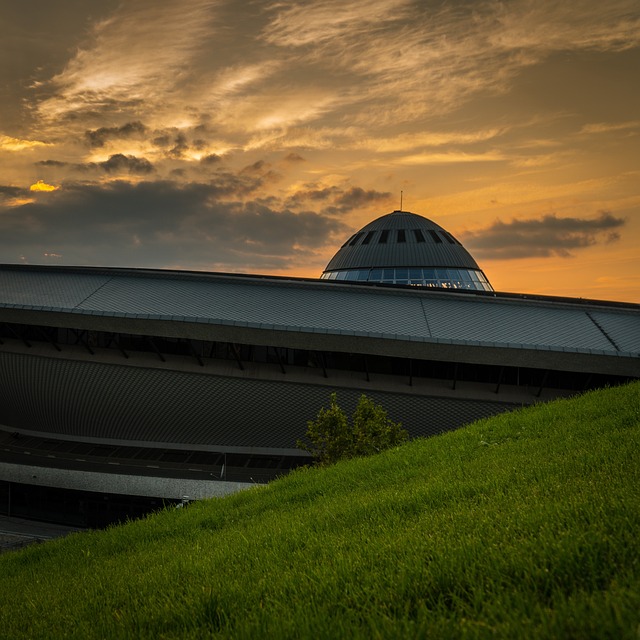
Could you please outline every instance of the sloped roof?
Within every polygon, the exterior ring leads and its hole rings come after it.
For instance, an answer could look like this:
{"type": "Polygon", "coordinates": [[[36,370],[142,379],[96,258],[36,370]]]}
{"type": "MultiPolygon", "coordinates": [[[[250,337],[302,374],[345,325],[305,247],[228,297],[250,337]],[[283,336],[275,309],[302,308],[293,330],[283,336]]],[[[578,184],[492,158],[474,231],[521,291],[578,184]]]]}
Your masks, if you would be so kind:
{"type": "Polygon", "coordinates": [[[241,275],[157,270],[0,265],[0,321],[101,329],[153,335],[175,336],[265,344],[428,358],[438,358],[526,365],[528,354],[536,352],[546,367],[583,369],[581,364],[571,364],[570,353],[599,357],[597,367],[618,369],[626,375],[640,376],[640,305],[491,293],[446,291],[420,288],[241,275]]]}

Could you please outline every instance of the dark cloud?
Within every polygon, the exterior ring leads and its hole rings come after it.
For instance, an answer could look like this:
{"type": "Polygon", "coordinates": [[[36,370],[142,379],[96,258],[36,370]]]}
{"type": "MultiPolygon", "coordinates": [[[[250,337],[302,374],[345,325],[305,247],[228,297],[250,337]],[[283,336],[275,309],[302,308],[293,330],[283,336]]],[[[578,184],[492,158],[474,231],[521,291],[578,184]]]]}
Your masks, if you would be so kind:
{"type": "Polygon", "coordinates": [[[303,157],[297,153],[291,152],[284,158],[285,161],[290,162],[296,163],[300,162],[304,162],[306,161],[304,157],[303,157]]]}
{"type": "Polygon", "coordinates": [[[220,156],[216,154],[210,154],[206,156],[205,156],[200,159],[201,164],[208,165],[216,164],[220,162],[221,162],[221,156],[220,156]]]}
{"type": "Polygon", "coordinates": [[[267,187],[276,183],[282,179],[282,175],[271,168],[271,164],[263,160],[259,160],[241,169],[237,176],[238,180],[249,184],[254,183],[250,191],[254,191],[260,188],[267,187]]]}
{"type": "Polygon", "coordinates": [[[49,159],[50,160],[39,161],[35,163],[35,164],[39,166],[52,167],[63,167],[68,166],[69,163],[61,161],[49,159]]]}
{"type": "Polygon", "coordinates": [[[379,192],[372,190],[365,190],[359,187],[352,187],[336,199],[336,205],[348,209],[353,209],[362,207],[374,203],[386,200],[392,196],[389,192],[379,192]]]}
{"type": "Polygon", "coordinates": [[[111,174],[146,175],[153,173],[155,169],[152,163],[145,158],[140,158],[132,155],[114,154],[109,157],[108,160],[101,162],[93,162],[82,164],[74,164],[53,160],[38,161],[35,165],[50,168],[60,168],[67,167],[80,172],[85,173],[89,171],[102,171],[111,174]]]}
{"type": "Polygon", "coordinates": [[[154,131],[151,141],[153,145],[163,150],[167,157],[175,159],[182,159],[188,150],[193,146],[198,150],[205,148],[207,143],[202,138],[198,138],[195,142],[190,143],[186,134],[182,131],[175,128],[154,131]]]}
{"type": "Polygon", "coordinates": [[[181,184],[169,181],[149,181],[133,184],[123,181],[114,181],[104,185],[70,184],[33,202],[12,208],[0,205],[0,262],[15,262],[23,259],[35,263],[48,261],[46,254],[55,255],[57,263],[155,267],[180,266],[184,268],[230,270],[254,270],[264,272],[308,262],[316,251],[327,244],[339,244],[347,230],[341,222],[313,211],[295,213],[273,199],[241,201],[227,196],[245,188],[235,175],[221,174],[211,183],[181,184]]]}
{"type": "Polygon", "coordinates": [[[315,201],[323,201],[333,197],[339,196],[343,193],[342,190],[337,187],[327,187],[329,188],[315,189],[311,189],[307,191],[295,194],[303,198],[315,201]]]}
{"type": "Polygon", "coordinates": [[[211,175],[209,183],[214,190],[217,196],[234,197],[241,198],[253,195],[257,191],[266,185],[277,180],[279,176],[268,170],[263,173],[242,170],[237,174],[219,169],[211,175]]]}
{"type": "Polygon", "coordinates": [[[94,164],[108,173],[119,173],[117,174],[128,173],[134,175],[146,175],[153,172],[154,168],[151,162],[144,158],[140,158],[130,155],[118,154],[114,154],[106,161],[94,164]]]}
{"type": "Polygon", "coordinates": [[[287,205],[294,208],[310,204],[324,203],[323,213],[331,215],[339,215],[375,203],[387,202],[392,195],[388,192],[380,192],[372,190],[366,191],[359,187],[353,187],[346,189],[337,186],[321,187],[315,184],[308,184],[306,189],[300,190],[288,198],[287,205]]]}
{"type": "Polygon", "coordinates": [[[189,145],[187,143],[187,139],[184,133],[178,133],[174,140],[174,145],[168,152],[171,157],[176,158],[182,158],[189,149],[189,145]]]}
{"type": "Polygon", "coordinates": [[[254,173],[263,171],[269,168],[271,166],[263,160],[259,160],[247,166],[243,169],[241,173],[254,173]]]}
{"type": "Polygon", "coordinates": [[[0,185],[0,198],[15,198],[25,193],[25,190],[20,187],[10,186],[6,186],[0,185]]]}
{"type": "Polygon", "coordinates": [[[296,192],[287,199],[287,205],[293,208],[298,208],[307,204],[314,204],[327,201],[332,198],[338,196],[342,193],[342,190],[337,187],[330,187],[318,188],[317,185],[308,185],[307,189],[300,190],[296,192]]]}
{"type": "Polygon", "coordinates": [[[159,147],[166,147],[172,144],[172,137],[167,134],[162,134],[152,139],[153,144],[159,147]]]}
{"type": "Polygon", "coordinates": [[[528,257],[570,257],[573,251],[592,246],[596,244],[617,241],[620,237],[617,230],[625,225],[625,220],[614,216],[609,212],[601,212],[597,218],[589,219],[571,217],[559,218],[555,214],[547,215],[539,219],[531,219],[513,220],[507,223],[497,220],[490,226],[480,230],[460,235],[464,242],[476,257],[487,259],[510,259],[528,257]]]}
{"type": "Polygon", "coordinates": [[[106,141],[113,139],[128,139],[134,137],[142,136],[147,132],[147,128],[141,121],[134,121],[118,127],[102,127],[98,129],[86,131],[85,136],[91,147],[103,147],[106,141]]]}

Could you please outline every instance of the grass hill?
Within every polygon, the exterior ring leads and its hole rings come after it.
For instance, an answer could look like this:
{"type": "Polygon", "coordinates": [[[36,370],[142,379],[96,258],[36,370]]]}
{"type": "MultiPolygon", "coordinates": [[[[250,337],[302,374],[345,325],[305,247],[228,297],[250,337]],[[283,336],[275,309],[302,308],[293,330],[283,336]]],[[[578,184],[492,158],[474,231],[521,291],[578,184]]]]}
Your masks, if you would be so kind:
{"type": "Polygon", "coordinates": [[[412,442],[369,459],[357,459],[328,468],[301,470],[270,484],[222,499],[205,501],[103,531],[87,532],[0,556],[0,636],[8,638],[520,638],[638,638],[640,619],[640,384],[636,383],[495,417],[437,437],[412,442]]]}

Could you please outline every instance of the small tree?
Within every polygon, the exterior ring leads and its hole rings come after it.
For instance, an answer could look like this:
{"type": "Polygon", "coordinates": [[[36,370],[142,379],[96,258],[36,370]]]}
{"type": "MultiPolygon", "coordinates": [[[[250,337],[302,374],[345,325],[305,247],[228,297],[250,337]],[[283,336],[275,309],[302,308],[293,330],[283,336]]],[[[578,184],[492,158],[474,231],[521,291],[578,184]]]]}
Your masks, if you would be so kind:
{"type": "Polygon", "coordinates": [[[345,414],[337,403],[337,395],[334,391],[330,397],[330,408],[321,408],[316,419],[307,423],[306,441],[298,441],[297,446],[311,453],[317,465],[326,466],[339,460],[360,456],[368,456],[399,444],[408,439],[408,433],[402,428],[400,423],[395,423],[388,419],[386,411],[363,394],[360,398],[350,425],[345,414]]]}
{"type": "Polygon", "coordinates": [[[334,391],[330,397],[330,405],[329,409],[321,408],[315,421],[308,421],[306,436],[310,443],[298,441],[297,446],[311,453],[317,465],[327,465],[332,463],[344,456],[345,452],[349,450],[351,442],[351,436],[347,416],[337,404],[337,395],[334,391]]]}
{"type": "Polygon", "coordinates": [[[408,439],[408,432],[402,428],[401,423],[395,423],[388,418],[386,410],[380,405],[376,405],[370,398],[362,394],[352,418],[353,450],[353,456],[368,456],[398,445],[408,439]]]}

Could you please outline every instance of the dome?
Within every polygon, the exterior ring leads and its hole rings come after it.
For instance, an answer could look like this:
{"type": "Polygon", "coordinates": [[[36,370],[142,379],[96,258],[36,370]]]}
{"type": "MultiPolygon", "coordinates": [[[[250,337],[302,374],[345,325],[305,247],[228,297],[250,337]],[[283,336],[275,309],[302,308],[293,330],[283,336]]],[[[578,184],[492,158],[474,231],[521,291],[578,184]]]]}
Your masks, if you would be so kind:
{"type": "Polygon", "coordinates": [[[410,212],[394,211],[369,223],[347,240],[330,261],[320,279],[369,282],[488,291],[493,290],[488,280],[474,259],[456,238],[434,222],[424,217],[410,212]]]}

